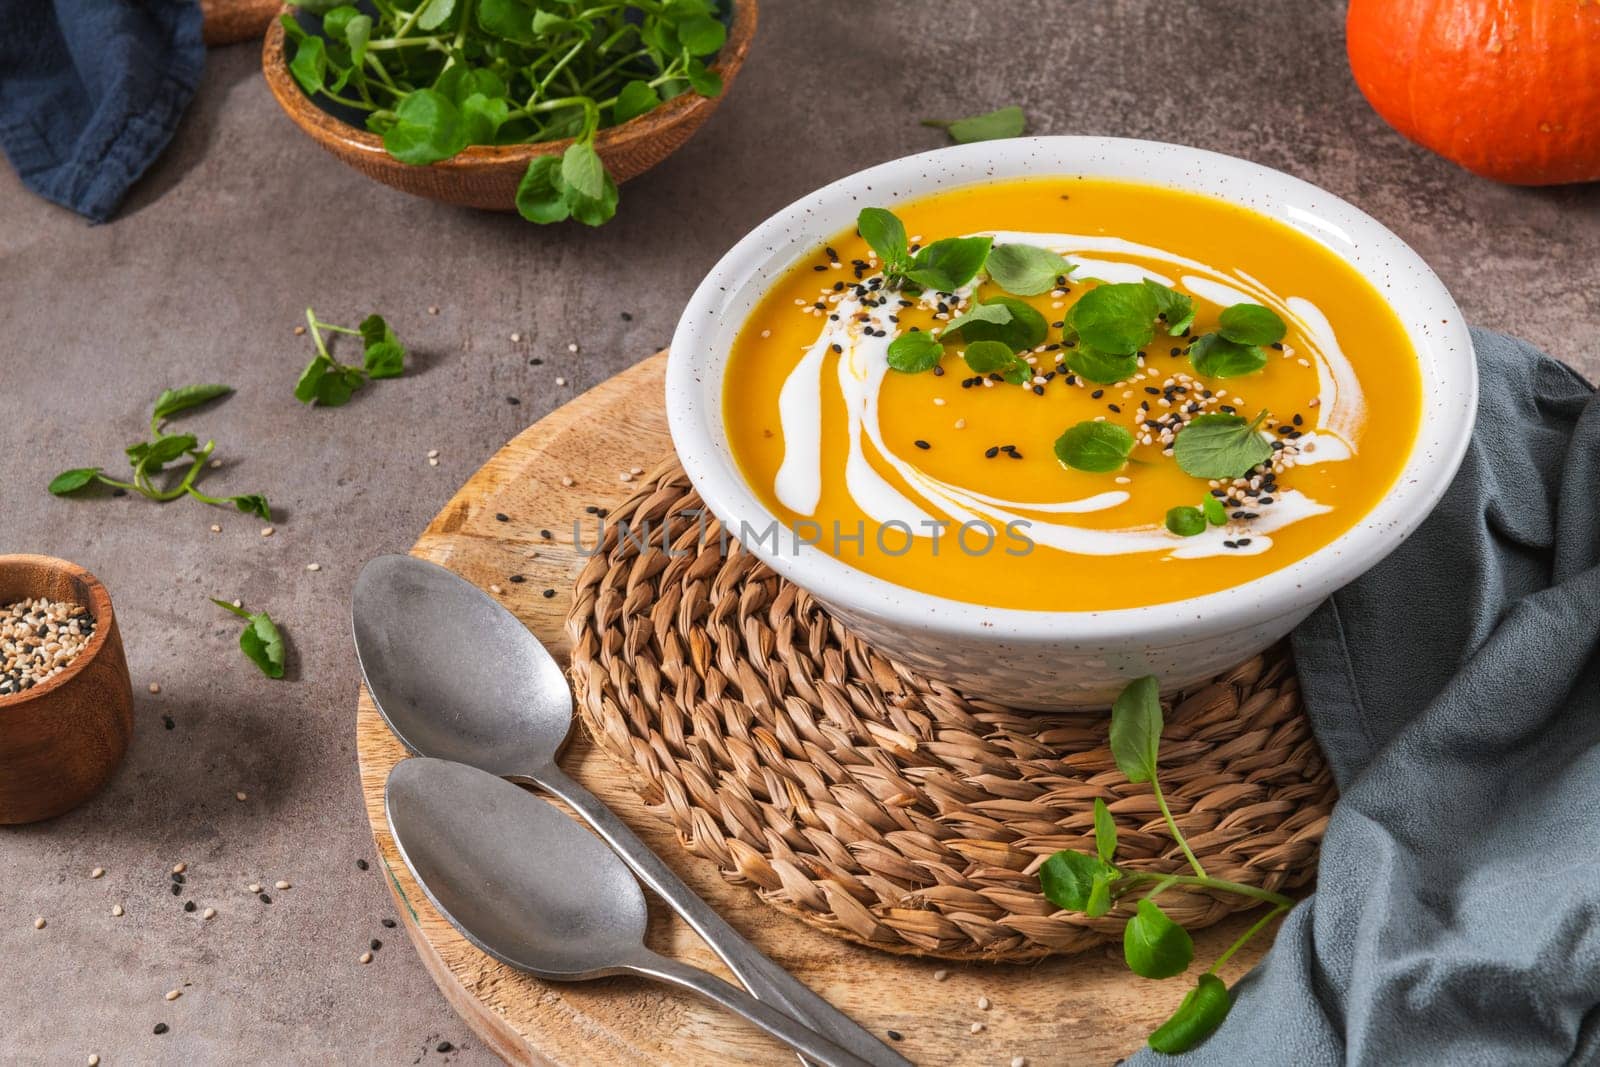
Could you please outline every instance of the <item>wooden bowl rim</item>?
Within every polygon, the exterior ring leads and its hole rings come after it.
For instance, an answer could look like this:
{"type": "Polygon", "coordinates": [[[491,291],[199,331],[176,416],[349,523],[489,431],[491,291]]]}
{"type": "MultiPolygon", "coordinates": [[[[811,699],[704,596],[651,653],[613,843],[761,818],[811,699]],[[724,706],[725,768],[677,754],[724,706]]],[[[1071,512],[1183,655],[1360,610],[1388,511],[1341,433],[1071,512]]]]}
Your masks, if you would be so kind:
{"type": "Polygon", "coordinates": [[[88,608],[94,620],[95,630],[89,642],[62,672],[40,684],[15,694],[0,695],[0,717],[32,703],[47,698],[71,682],[105,647],[114,628],[115,618],[109,591],[90,571],[75,563],[54,557],[35,554],[0,554],[0,574],[22,567],[42,568],[77,578],[88,591],[88,608]]]}
{"type": "MultiPolygon", "coordinates": [[[[387,155],[380,136],[349,124],[324,111],[300,87],[288,70],[284,47],[285,30],[277,16],[270,23],[263,40],[263,72],[274,97],[292,121],[326,148],[358,152],[390,161],[395,167],[421,171],[430,168],[447,172],[527,163],[537,157],[562,153],[575,139],[497,146],[471,145],[450,159],[420,166],[403,163],[387,155]]],[[[594,143],[597,151],[618,150],[659,135],[666,129],[719,104],[722,97],[708,98],[691,91],[683,93],[641,116],[597,132],[594,143]]],[[[746,57],[756,27],[758,0],[732,0],[734,15],[727,39],[710,69],[722,75],[725,94],[746,57]]],[[[293,3],[285,3],[278,15],[293,11],[293,3]]]]}

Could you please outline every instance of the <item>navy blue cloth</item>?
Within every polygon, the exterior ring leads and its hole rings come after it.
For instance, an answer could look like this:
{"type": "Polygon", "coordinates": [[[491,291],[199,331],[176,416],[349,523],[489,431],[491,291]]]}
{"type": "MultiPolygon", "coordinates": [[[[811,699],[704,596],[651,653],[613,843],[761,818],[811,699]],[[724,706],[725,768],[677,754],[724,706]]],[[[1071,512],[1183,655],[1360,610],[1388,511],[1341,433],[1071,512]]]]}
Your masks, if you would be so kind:
{"type": "Polygon", "coordinates": [[[1161,1065],[1483,1065],[1600,1064],[1600,491],[1600,400],[1582,377],[1525,343],[1479,329],[1472,334],[1482,381],[1477,424],[1464,464],[1438,508],[1398,551],[1325,603],[1294,633],[1293,646],[1309,716],[1341,792],[1325,833],[1315,892],[1288,915],[1264,961],[1240,982],[1233,1010],[1217,1034],[1182,1058],[1145,1051],[1134,1059],[1142,1067],[1161,1065]]]}
{"type": "Polygon", "coordinates": [[[0,0],[0,144],[26,186],[40,195],[100,223],[111,217],[130,187],[167,145],[198,84],[204,61],[200,10],[196,0],[0,0]]]}

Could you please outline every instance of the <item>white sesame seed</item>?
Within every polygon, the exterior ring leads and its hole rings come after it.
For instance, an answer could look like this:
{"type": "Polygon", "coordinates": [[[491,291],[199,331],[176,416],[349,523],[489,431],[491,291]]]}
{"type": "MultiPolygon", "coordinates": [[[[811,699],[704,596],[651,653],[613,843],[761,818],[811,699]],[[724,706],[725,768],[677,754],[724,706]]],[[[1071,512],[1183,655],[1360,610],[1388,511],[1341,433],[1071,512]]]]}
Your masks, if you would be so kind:
{"type": "Polygon", "coordinates": [[[305,326],[301,325],[296,325],[293,329],[294,336],[302,336],[305,334],[306,330],[305,326]]]}
{"type": "Polygon", "coordinates": [[[124,914],[124,907],[120,904],[114,904],[111,910],[111,915],[114,917],[122,917],[124,914]]]}
{"type": "Polygon", "coordinates": [[[222,459],[212,459],[208,465],[213,469],[220,469],[222,466],[222,459]]]}
{"type": "Polygon", "coordinates": [[[958,430],[966,428],[967,424],[965,418],[958,418],[954,424],[954,428],[958,430]]]}
{"type": "Polygon", "coordinates": [[[235,793],[235,801],[243,802],[248,799],[248,795],[243,791],[239,791],[235,793]]]}
{"type": "Polygon", "coordinates": [[[285,880],[278,880],[275,884],[275,888],[279,890],[287,890],[291,888],[291,884],[285,880]]]}
{"type": "Polygon", "coordinates": [[[261,529],[260,534],[261,537],[265,538],[273,536],[275,529],[273,526],[268,526],[261,529]]]}
{"type": "Polygon", "coordinates": [[[235,598],[232,602],[233,606],[237,608],[242,608],[242,600],[239,598],[235,598]]]}
{"type": "Polygon", "coordinates": [[[102,867],[94,867],[90,873],[90,877],[93,879],[98,879],[104,876],[106,870],[102,867]]]}
{"type": "Polygon", "coordinates": [[[498,595],[503,593],[503,588],[497,584],[492,584],[488,587],[491,593],[498,595]]]}
{"type": "Polygon", "coordinates": [[[558,376],[555,380],[555,384],[559,387],[564,387],[567,383],[566,377],[558,376]]]}
{"type": "Polygon", "coordinates": [[[33,925],[36,930],[43,929],[47,924],[45,918],[41,916],[36,918],[33,925]]]}
{"type": "Polygon", "coordinates": [[[430,457],[427,461],[430,467],[438,467],[440,460],[436,457],[430,457]]]}
{"type": "Polygon", "coordinates": [[[980,996],[977,1000],[977,1007],[981,1010],[988,1010],[991,1006],[990,1000],[985,996],[980,996]]]}
{"type": "Polygon", "coordinates": [[[576,485],[576,480],[570,476],[563,476],[561,480],[562,485],[569,488],[576,485]]]}
{"type": "Polygon", "coordinates": [[[361,964],[370,964],[373,959],[373,954],[369,951],[362,953],[358,959],[361,964]]]}
{"type": "Polygon", "coordinates": [[[576,342],[572,342],[567,345],[567,352],[576,354],[580,351],[579,346],[576,342]]]}
{"type": "Polygon", "coordinates": [[[761,333],[761,338],[769,338],[771,333],[770,329],[764,329],[761,333]]]}
{"type": "Polygon", "coordinates": [[[946,402],[944,398],[940,397],[933,397],[933,404],[936,406],[945,406],[946,402]]]}
{"type": "Polygon", "coordinates": [[[172,867],[172,873],[181,874],[186,871],[186,863],[182,862],[179,862],[172,867]]]}
{"type": "Polygon", "coordinates": [[[1027,1061],[1025,1057],[1020,1055],[1017,1055],[1012,1058],[1010,1062],[1010,1067],[1026,1067],[1027,1061]]]}
{"type": "Polygon", "coordinates": [[[438,315],[440,310],[438,306],[429,306],[427,310],[429,315],[438,315]]]}
{"type": "Polygon", "coordinates": [[[206,907],[202,913],[202,918],[208,920],[215,918],[217,914],[215,907],[206,907]]]}
{"type": "Polygon", "coordinates": [[[259,883],[250,883],[247,887],[248,891],[253,894],[261,892],[261,887],[259,883]]]}
{"type": "Polygon", "coordinates": [[[636,466],[631,468],[629,472],[635,476],[642,476],[645,472],[644,468],[636,466]]]}
{"type": "Polygon", "coordinates": [[[215,533],[222,533],[222,528],[220,524],[212,524],[210,527],[210,532],[215,533]]]}
{"type": "Polygon", "coordinates": [[[620,473],[619,478],[620,481],[625,483],[633,481],[633,475],[627,471],[620,473]]]}
{"type": "Polygon", "coordinates": [[[517,332],[512,332],[509,338],[512,343],[519,343],[521,340],[521,334],[517,332]]]}
{"type": "Polygon", "coordinates": [[[319,572],[321,569],[321,564],[314,562],[306,565],[305,569],[310,572],[319,572]]]}
{"type": "Polygon", "coordinates": [[[98,1054],[90,1054],[86,1061],[87,1067],[99,1067],[101,1061],[98,1054]]]}
{"type": "Polygon", "coordinates": [[[426,458],[432,459],[440,457],[440,450],[436,448],[434,449],[430,449],[426,454],[426,458]]]}
{"type": "Polygon", "coordinates": [[[944,969],[938,969],[933,972],[933,977],[935,981],[943,982],[949,978],[949,971],[944,969]]]}
{"type": "Polygon", "coordinates": [[[182,991],[179,989],[172,989],[165,994],[164,999],[169,1002],[174,1001],[182,995],[182,991]]]}
{"type": "Polygon", "coordinates": [[[975,1022],[970,1025],[969,1030],[970,1034],[977,1034],[982,1032],[985,1028],[984,1024],[980,1022],[975,1022]]]}
{"type": "Polygon", "coordinates": [[[152,682],[147,687],[150,694],[158,694],[162,691],[158,682],[152,682]]]}

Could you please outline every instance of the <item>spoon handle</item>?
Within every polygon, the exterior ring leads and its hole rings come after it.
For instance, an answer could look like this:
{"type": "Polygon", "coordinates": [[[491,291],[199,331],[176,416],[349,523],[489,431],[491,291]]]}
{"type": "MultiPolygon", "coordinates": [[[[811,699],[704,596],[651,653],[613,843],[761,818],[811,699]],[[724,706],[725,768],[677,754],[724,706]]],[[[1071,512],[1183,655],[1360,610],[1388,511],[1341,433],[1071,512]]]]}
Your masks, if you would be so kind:
{"type": "Polygon", "coordinates": [[[755,997],[773,1006],[848,1051],[857,1059],[877,1067],[913,1067],[910,1063],[763,954],[686,885],[609,807],[551,763],[530,775],[532,780],[565,802],[606,841],[630,868],[700,935],[755,997]]]}
{"type": "Polygon", "coordinates": [[[634,973],[687,989],[744,1018],[804,1056],[806,1060],[824,1067],[870,1067],[869,1063],[784,1014],[762,1003],[744,991],[699,968],[646,951],[627,965],[634,973]]]}

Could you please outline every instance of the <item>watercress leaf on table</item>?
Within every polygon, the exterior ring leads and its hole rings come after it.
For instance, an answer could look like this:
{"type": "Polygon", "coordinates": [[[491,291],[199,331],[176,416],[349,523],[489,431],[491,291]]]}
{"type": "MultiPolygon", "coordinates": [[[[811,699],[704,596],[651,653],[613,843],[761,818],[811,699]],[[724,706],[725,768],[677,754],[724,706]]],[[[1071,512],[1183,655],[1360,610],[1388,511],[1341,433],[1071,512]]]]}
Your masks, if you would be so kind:
{"type": "Polygon", "coordinates": [[[1068,310],[1067,324],[1084,343],[1102,351],[1121,355],[1136,353],[1154,337],[1154,321],[1157,311],[1155,299],[1144,285],[1137,283],[1118,283],[1097,286],[1086,293],[1068,310]]]}
{"type": "Polygon", "coordinates": [[[942,344],[926,332],[914,330],[899,335],[888,345],[887,360],[891,369],[905,373],[920,373],[929,370],[940,362],[943,351],[942,344]]]}
{"type": "Polygon", "coordinates": [[[907,277],[928,289],[946,293],[953,292],[971,281],[983,267],[992,245],[992,237],[957,237],[938,240],[924,247],[915,256],[906,272],[907,277]]]}
{"type": "Polygon", "coordinates": [[[1020,136],[1026,128],[1026,116],[1019,106],[1007,106],[985,114],[954,120],[922,120],[923,125],[946,130],[954,143],[961,144],[1020,136]]]}
{"type": "Polygon", "coordinates": [[[1238,343],[1228,339],[1217,333],[1208,333],[1197,339],[1190,347],[1188,353],[1192,366],[1199,375],[1214,378],[1226,378],[1243,376],[1261,370],[1268,361],[1265,351],[1260,347],[1238,343]]]}
{"type": "Polygon", "coordinates": [[[1157,314],[1166,323],[1169,336],[1181,336],[1192,324],[1195,314],[1194,301],[1189,296],[1146,277],[1142,283],[1154,300],[1157,314]]]}
{"type": "Polygon", "coordinates": [[[214,598],[209,598],[213,604],[224,609],[241,618],[249,619],[250,613],[230,602],[214,598]]]}
{"type": "Polygon", "coordinates": [[[587,197],[568,186],[563,187],[563,197],[573,219],[588,226],[599,226],[614,217],[619,199],[618,188],[610,176],[602,171],[603,181],[602,195],[597,198],[587,197]]]}
{"type": "Polygon", "coordinates": [[[365,349],[363,359],[363,368],[371,379],[385,379],[398,377],[403,374],[406,349],[396,340],[386,340],[370,344],[365,349]]]}
{"type": "Polygon", "coordinates": [[[1081,377],[1099,384],[1110,384],[1127,379],[1138,371],[1137,356],[1131,353],[1123,355],[1104,352],[1090,346],[1080,343],[1070,354],[1067,359],[1068,368],[1081,377]]]}
{"type": "Polygon", "coordinates": [[[1251,346],[1270,345],[1281,341],[1287,332],[1286,324],[1273,310],[1258,304],[1241,303],[1229,306],[1222,311],[1219,320],[1219,331],[1224,338],[1237,344],[1251,346]]]}
{"type": "Polygon", "coordinates": [[[1123,426],[1109,422],[1083,421],[1067,429],[1056,441],[1054,447],[1058,460],[1067,467],[1092,473],[1107,473],[1122,469],[1134,445],[1133,434],[1123,426]]]}
{"type": "Polygon", "coordinates": [[[1204,532],[1208,524],[1206,517],[1200,509],[1185,505],[1170,508],[1165,514],[1165,526],[1168,531],[1180,537],[1192,537],[1204,532]]]}
{"type": "Polygon", "coordinates": [[[987,340],[1001,341],[1016,352],[1026,351],[1043,342],[1049,329],[1042,314],[1025,302],[1011,297],[1002,296],[993,298],[973,307],[946,329],[946,333],[960,325],[963,337],[969,342],[987,340]],[[987,310],[980,314],[980,309],[1003,308],[1007,314],[1002,318],[987,310]]]}
{"type": "Polygon", "coordinates": [[[280,631],[268,613],[262,612],[248,615],[248,623],[240,635],[240,648],[251,661],[269,678],[278,679],[283,678],[285,665],[285,644],[280,631]]]}
{"type": "Polygon", "coordinates": [[[558,184],[561,159],[555,156],[541,156],[533,159],[519,184],[515,200],[518,211],[528,221],[545,224],[566,220],[571,213],[564,199],[562,187],[558,184]]]}
{"type": "Polygon", "coordinates": [[[470,144],[494,144],[499,130],[509,117],[510,103],[502,97],[489,97],[481,93],[472,93],[461,103],[461,113],[466,129],[467,139],[470,144]]]}
{"type": "Polygon", "coordinates": [[[214,399],[226,396],[234,392],[231,386],[220,384],[199,384],[163,390],[153,406],[152,425],[161,422],[180,412],[193,408],[214,399]]]}
{"type": "Polygon", "coordinates": [[[1175,1012],[1149,1036],[1148,1043],[1152,1049],[1163,1054],[1175,1055],[1190,1050],[1216,1030],[1225,1019],[1231,1008],[1231,996],[1224,982],[1216,975],[1208,972],[1201,975],[1196,986],[1187,993],[1175,1012]]]}
{"type": "Polygon", "coordinates": [[[1134,681],[1124,688],[1114,702],[1109,737],[1111,751],[1118,767],[1131,783],[1147,782],[1155,776],[1164,717],[1159,700],[1159,684],[1156,676],[1145,676],[1134,681]]]}
{"type": "Polygon", "coordinates": [[[1209,524],[1215,526],[1225,526],[1228,521],[1228,514],[1220,499],[1214,496],[1208,495],[1203,499],[1202,510],[1209,524]]]}
{"type": "Polygon", "coordinates": [[[439,28],[453,14],[455,7],[455,0],[423,0],[420,13],[417,18],[416,25],[425,30],[433,30],[439,28]]]}
{"type": "Polygon", "coordinates": [[[857,220],[858,231],[862,237],[877,254],[886,271],[895,272],[903,268],[908,261],[908,237],[903,224],[896,215],[886,209],[868,206],[859,212],[857,220]]]}
{"type": "Polygon", "coordinates": [[[686,76],[690,85],[696,93],[708,98],[714,98],[720,95],[723,87],[721,75],[707,67],[699,58],[691,58],[685,65],[686,76]]]}
{"type": "Polygon", "coordinates": [[[66,495],[80,490],[97,481],[101,471],[100,467],[87,467],[64,471],[51,480],[47,490],[54,495],[66,495]]]}
{"type": "Polygon", "coordinates": [[[1187,931],[1168,917],[1154,901],[1145,898],[1138,901],[1136,913],[1124,929],[1124,956],[1129,968],[1144,978],[1163,979],[1182,973],[1193,960],[1193,942],[1187,931]]]}
{"type": "Polygon", "coordinates": [[[1093,808],[1094,820],[1094,833],[1097,855],[1102,862],[1110,864],[1114,857],[1117,841],[1117,832],[1115,823],[1104,800],[1096,796],[1093,808]]]}
{"type": "Polygon", "coordinates": [[[978,374],[1003,373],[1011,368],[1017,360],[1012,350],[1002,342],[987,340],[968,343],[963,352],[963,358],[971,370],[978,374]]]}
{"type": "Polygon", "coordinates": [[[516,43],[531,44],[535,38],[533,28],[534,10],[521,0],[478,0],[475,12],[478,25],[485,32],[516,43]]]}
{"type": "Polygon", "coordinates": [[[613,120],[615,124],[621,124],[655,109],[662,101],[654,88],[644,81],[635,80],[627,83],[617,95],[617,100],[613,108],[613,120]]]}
{"type": "Polygon", "coordinates": [[[1174,458],[1184,472],[1194,477],[1209,479],[1229,479],[1241,476],[1259,464],[1271,458],[1273,450],[1270,443],[1257,430],[1265,415],[1263,411],[1254,421],[1248,423],[1241,416],[1213,413],[1198,416],[1178,431],[1173,447],[1174,458]]]}
{"type": "Polygon", "coordinates": [[[194,434],[160,434],[154,441],[142,442],[126,447],[125,451],[131,465],[137,470],[152,474],[160,472],[166,464],[174,461],[199,445],[194,434]]]}
{"type": "Polygon", "coordinates": [[[720,20],[706,15],[691,15],[682,19],[676,24],[675,31],[680,44],[692,56],[701,57],[713,55],[723,46],[726,38],[726,28],[720,20]]]}
{"type": "Polygon", "coordinates": [[[1109,882],[1120,874],[1117,869],[1095,856],[1076,851],[1064,850],[1055,853],[1044,861],[1039,870],[1041,890],[1047,899],[1063,910],[1083,912],[1088,909],[1096,878],[1104,878],[1109,882]]]}
{"type": "Polygon", "coordinates": [[[604,167],[592,144],[585,142],[575,142],[563,153],[561,167],[561,178],[564,184],[582,197],[598,201],[604,194],[606,174],[604,167]]]}
{"type": "Polygon", "coordinates": [[[1047,249],[1025,244],[1003,244],[992,247],[985,268],[992,281],[1006,292],[1021,296],[1039,295],[1056,287],[1059,279],[1071,274],[1072,266],[1065,258],[1047,249]]]}
{"type": "Polygon", "coordinates": [[[255,516],[265,521],[271,521],[270,508],[266,497],[261,494],[244,494],[228,498],[240,512],[255,516]]]}
{"type": "Polygon", "coordinates": [[[406,95],[395,107],[395,123],[383,136],[384,146],[391,156],[408,165],[425,165],[453,157],[467,146],[466,126],[456,105],[445,95],[433,89],[420,89],[406,95]]]}
{"type": "Polygon", "coordinates": [[[295,41],[295,53],[289,64],[290,71],[307,95],[313,95],[322,90],[325,84],[327,67],[326,49],[323,38],[308,35],[295,41]]]}
{"type": "Polygon", "coordinates": [[[295,398],[303,403],[310,403],[316,398],[320,382],[324,376],[328,374],[333,365],[331,360],[319,353],[310,360],[297,381],[294,391],[295,398]]]}

